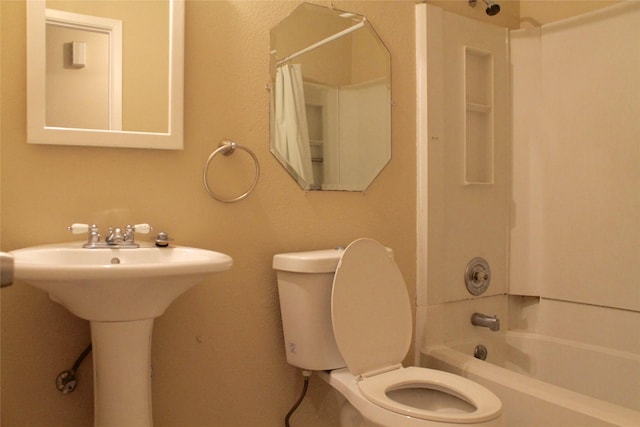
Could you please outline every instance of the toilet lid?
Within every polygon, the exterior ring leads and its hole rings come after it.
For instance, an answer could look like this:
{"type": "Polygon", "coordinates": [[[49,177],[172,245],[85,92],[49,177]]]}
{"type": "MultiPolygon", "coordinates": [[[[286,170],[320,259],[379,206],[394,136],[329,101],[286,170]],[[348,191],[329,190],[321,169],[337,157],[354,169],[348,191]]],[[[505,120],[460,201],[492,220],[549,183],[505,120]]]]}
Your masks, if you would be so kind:
{"type": "Polygon", "coordinates": [[[398,267],[387,249],[378,242],[371,239],[359,239],[350,244],[344,251],[335,273],[332,294],[332,319],[334,333],[339,350],[350,372],[356,376],[383,370],[388,367],[401,364],[409,349],[412,336],[412,323],[410,302],[405,283],[398,267]]]}

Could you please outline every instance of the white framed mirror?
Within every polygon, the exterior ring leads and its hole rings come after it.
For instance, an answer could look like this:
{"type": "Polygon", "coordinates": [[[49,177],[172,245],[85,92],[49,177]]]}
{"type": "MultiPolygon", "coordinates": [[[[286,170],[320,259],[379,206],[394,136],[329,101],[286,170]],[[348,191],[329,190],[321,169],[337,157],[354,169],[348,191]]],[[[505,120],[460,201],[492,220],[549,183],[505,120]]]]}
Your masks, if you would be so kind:
{"type": "Polygon", "coordinates": [[[271,151],[287,171],[304,190],[364,191],[379,174],[391,158],[391,58],[388,50],[367,19],[362,15],[303,2],[270,32],[270,41],[272,90],[271,95],[271,151]]]}
{"type": "Polygon", "coordinates": [[[29,0],[27,6],[27,142],[40,144],[169,149],[183,149],[184,4],[184,0],[158,0],[153,2],[136,0],[29,0]]]}

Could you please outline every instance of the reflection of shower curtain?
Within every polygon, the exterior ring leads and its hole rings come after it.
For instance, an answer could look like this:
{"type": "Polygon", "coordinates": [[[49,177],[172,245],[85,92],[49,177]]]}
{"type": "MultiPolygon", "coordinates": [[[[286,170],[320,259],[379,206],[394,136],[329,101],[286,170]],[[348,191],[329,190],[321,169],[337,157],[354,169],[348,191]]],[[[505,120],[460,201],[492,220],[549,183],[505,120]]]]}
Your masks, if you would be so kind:
{"type": "Polygon", "coordinates": [[[277,152],[284,157],[290,165],[307,184],[313,183],[313,175],[310,150],[310,146],[303,86],[301,64],[285,64],[277,68],[275,87],[275,144],[277,152]]]}

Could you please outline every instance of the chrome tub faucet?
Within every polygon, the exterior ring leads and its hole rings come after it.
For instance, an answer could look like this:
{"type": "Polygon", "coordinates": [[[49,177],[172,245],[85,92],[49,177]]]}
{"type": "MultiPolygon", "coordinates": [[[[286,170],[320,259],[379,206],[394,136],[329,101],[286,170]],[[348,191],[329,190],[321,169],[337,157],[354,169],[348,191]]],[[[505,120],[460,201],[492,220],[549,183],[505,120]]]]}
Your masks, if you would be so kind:
{"type": "Polygon", "coordinates": [[[493,331],[500,331],[500,321],[496,315],[490,316],[476,312],[472,314],[471,319],[471,323],[475,326],[486,327],[493,331]]]}

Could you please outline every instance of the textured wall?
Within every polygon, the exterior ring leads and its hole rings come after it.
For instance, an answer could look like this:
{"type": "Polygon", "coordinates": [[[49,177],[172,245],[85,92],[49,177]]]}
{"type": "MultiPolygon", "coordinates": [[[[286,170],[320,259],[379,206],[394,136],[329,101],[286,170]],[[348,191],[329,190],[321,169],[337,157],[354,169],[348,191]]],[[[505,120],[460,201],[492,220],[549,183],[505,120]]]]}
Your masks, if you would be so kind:
{"type": "MultiPolygon", "coordinates": [[[[365,193],[321,192],[304,193],[269,152],[268,92],[265,87],[269,80],[269,30],[298,5],[289,1],[188,1],[186,7],[185,121],[185,150],[177,152],[146,150],[30,145],[26,143],[25,1],[2,1],[2,250],[72,240],[65,227],[72,222],[93,222],[103,225],[148,222],[174,236],[175,243],[223,251],[235,258],[232,270],[210,278],[178,299],[156,323],[153,340],[153,391],[155,426],[279,426],[300,388],[298,374],[285,363],[275,278],[270,259],[277,252],[334,247],[368,235],[393,248],[411,295],[415,294],[415,94],[412,2],[333,2],[336,7],[366,15],[391,52],[393,85],[392,160],[365,193]],[[201,175],[205,160],[222,138],[232,138],[254,150],[262,164],[262,176],[254,193],[243,202],[227,205],[212,200],[202,188],[201,175]]],[[[91,363],[82,366],[80,387],[71,395],[63,396],[53,386],[56,375],[70,366],[89,340],[89,326],[49,300],[44,293],[20,282],[2,291],[2,421],[4,425],[85,426],[92,424],[91,363]]],[[[238,155],[217,163],[221,175],[212,178],[217,185],[248,179],[251,165],[238,155]]],[[[310,399],[304,404],[314,406],[318,400],[310,399]]]]}

